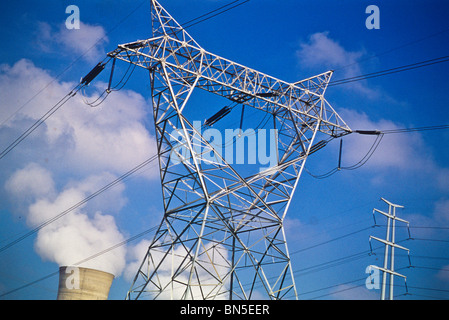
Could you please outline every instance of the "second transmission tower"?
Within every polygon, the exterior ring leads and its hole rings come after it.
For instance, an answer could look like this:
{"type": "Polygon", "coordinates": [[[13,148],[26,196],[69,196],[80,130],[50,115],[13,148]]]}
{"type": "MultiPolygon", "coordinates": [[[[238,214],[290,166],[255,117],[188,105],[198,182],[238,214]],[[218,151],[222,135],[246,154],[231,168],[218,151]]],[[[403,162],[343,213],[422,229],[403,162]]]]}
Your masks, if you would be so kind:
{"type": "Polygon", "coordinates": [[[383,267],[380,267],[372,265],[371,267],[379,270],[383,272],[382,279],[381,296],[381,300],[385,300],[386,296],[387,275],[390,275],[389,280],[389,300],[393,300],[394,275],[395,276],[403,277],[405,282],[407,277],[395,271],[395,248],[397,248],[409,252],[409,249],[406,248],[397,244],[395,238],[396,221],[400,221],[409,225],[409,222],[396,216],[396,208],[405,208],[402,206],[391,202],[383,198],[380,199],[389,205],[388,213],[375,209],[373,210],[373,214],[377,212],[387,217],[387,224],[386,239],[381,239],[370,235],[370,241],[373,239],[382,243],[385,245],[384,258],[384,262],[383,267]],[[391,251],[389,255],[390,248],[391,251]]]}

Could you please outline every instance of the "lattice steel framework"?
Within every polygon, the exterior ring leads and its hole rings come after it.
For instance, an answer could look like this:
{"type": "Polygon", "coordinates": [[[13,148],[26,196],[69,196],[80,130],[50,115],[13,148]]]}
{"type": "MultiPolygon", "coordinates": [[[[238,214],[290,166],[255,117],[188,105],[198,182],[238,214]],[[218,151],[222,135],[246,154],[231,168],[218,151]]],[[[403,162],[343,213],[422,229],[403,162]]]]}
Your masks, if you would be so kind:
{"type": "Polygon", "coordinates": [[[144,257],[126,299],[150,298],[195,299],[238,299],[265,298],[274,299],[297,298],[297,292],[285,236],[283,223],[307,157],[326,143],[314,143],[318,134],[325,134],[329,138],[336,138],[352,131],[323,97],[331,75],[331,71],[294,83],[288,83],[205,51],[159,3],[153,0],[151,11],[153,38],[119,45],[109,56],[149,70],[164,208],[163,219],[144,257]],[[249,106],[271,118],[270,125],[277,135],[277,164],[263,170],[245,171],[230,162],[193,122],[209,111],[196,109],[190,102],[197,88],[217,95],[238,106],[249,106]],[[213,160],[204,161],[204,154],[213,155],[213,160]]]}
{"type": "MultiPolygon", "coordinates": [[[[370,235],[370,243],[372,238],[373,239],[382,243],[385,244],[384,261],[383,267],[372,265],[369,267],[377,269],[383,272],[381,294],[381,300],[385,300],[386,296],[387,273],[390,275],[389,284],[389,300],[393,300],[394,278],[395,276],[402,277],[405,282],[407,277],[395,271],[395,248],[397,248],[406,251],[410,254],[410,250],[402,246],[398,245],[395,241],[396,221],[404,223],[409,227],[409,222],[396,216],[396,208],[405,208],[402,206],[391,202],[383,198],[380,199],[387,204],[389,207],[388,213],[375,209],[373,210],[373,214],[376,212],[381,214],[387,217],[387,224],[386,239],[381,239],[370,235]],[[391,252],[389,258],[389,250],[391,247],[391,252]],[[390,258],[390,263],[387,259],[390,258]]],[[[405,286],[407,290],[406,281],[405,286]]],[[[410,255],[409,260],[410,262],[410,255]]]]}

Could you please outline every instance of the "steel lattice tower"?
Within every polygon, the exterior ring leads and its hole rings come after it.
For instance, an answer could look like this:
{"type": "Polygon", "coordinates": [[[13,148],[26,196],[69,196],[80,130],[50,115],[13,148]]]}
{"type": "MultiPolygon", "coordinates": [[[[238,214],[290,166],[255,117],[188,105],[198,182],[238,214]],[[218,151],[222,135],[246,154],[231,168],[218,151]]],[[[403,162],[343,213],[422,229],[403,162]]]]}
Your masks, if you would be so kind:
{"type": "MultiPolygon", "coordinates": [[[[205,51],[157,1],[152,0],[151,13],[153,32],[152,38],[119,45],[109,56],[149,70],[163,199],[164,217],[144,257],[126,299],[150,298],[195,299],[236,299],[267,298],[271,299],[298,298],[285,236],[283,223],[307,157],[325,145],[324,141],[313,144],[319,134],[334,138],[352,132],[349,128],[323,97],[331,75],[331,71],[294,83],[288,83],[205,51]],[[194,121],[203,119],[208,110],[198,108],[191,98],[197,91],[213,93],[241,109],[243,121],[243,107],[247,106],[269,117],[270,128],[276,131],[276,164],[268,168],[249,171],[231,163],[201,131],[194,121]]],[[[219,111],[215,118],[223,116],[219,111]]]]}
{"type": "MultiPolygon", "coordinates": [[[[401,249],[410,253],[410,250],[402,246],[398,245],[395,241],[395,235],[396,221],[404,223],[409,227],[409,222],[396,216],[396,208],[405,208],[402,206],[391,202],[383,198],[380,199],[387,204],[389,207],[388,213],[375,209],[373,210],[373,214],[376,212],[381,214],[387,217],[387,224],[386,239],[381,239],[370,235],[370,243],[372,238],[373,239],[382,243],[385,245],[384,258],[384,263],[383,267],[380,267],[372,265],[369,267],[377,269],[383,272],[382,281],[381,300],[385,300],[386,296],[387,273],[390,275],[389,284],[389,300],[393,300],[393,290],[394,276],[402,277],[405,282],[407,277],[395,271],[395,248],[401,249]],[[389,248],[391,248],[390,259],[390,263],[388,262],[389,248]]],[[[405,286],[407,290],[406,281],[405,286]]],[[[409,263],[410,261],[410,255],[409,257],[409,263]]]]}

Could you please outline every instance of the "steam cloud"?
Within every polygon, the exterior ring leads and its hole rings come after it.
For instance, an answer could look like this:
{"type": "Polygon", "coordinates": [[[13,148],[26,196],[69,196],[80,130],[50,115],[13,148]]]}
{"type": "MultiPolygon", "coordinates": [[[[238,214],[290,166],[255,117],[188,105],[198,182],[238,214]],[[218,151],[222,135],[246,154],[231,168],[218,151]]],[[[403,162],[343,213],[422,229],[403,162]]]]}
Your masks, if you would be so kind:
{"type": "MultiPolygon", "coordinates": [[[[141,95],[132,91],[122,90],[111,95],[100,108],[87,107],[80,95],[74,97],[43,124],[6,157],[0,173],[4,179],[4,190],[17,215],[24,216],[29,227],[34,228],[63,212],[100,189],[154,154],[154,140],[145,127],[148,105],[141,95]]],[[[116,222],[116,217],[128,201],[124,195],[125,187],[123,183],[117,185],[39,230],[33,247],[43,260],[55,262],[60,265],[73,265],[126,239],[116,222]]],[[[15,139],[57,101],[68,93],[74,84],[55,81],[46,71],[35,66],[31,61],[23,59],[12,65],[0,65],[0,120],[1,150],[7,142],[15,139]],[[49,84],[48,88],[26,103],[34,93],[49,84]],[[11,106],[26,106],[12,111],[11,106]]],[[[119,276],[126,266],[126,247],[119,247],[83,263],[79,266],[99,269],[119,276]]],[[[150,180],[155,177],[155,170],[144,170],[134,175],[150,180]]],[[[95,100],[102,88],[93,87],[85,98],[95,100]]]]}

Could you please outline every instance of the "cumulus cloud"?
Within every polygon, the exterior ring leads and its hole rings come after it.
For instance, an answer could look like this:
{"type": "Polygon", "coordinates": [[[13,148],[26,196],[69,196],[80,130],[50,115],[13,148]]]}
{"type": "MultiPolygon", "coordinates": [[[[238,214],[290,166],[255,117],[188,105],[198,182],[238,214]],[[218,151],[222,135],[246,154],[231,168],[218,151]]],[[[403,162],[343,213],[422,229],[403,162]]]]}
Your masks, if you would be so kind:
{"type": "MultiPolygon", "coordinates": [[[[343,79],[361,75],[362,73],[360,66],[357,61],[358,61],[367,54],[364,50],[354,51],[348,51],[339,43],[335,40],[331,39],[328,32],[318,32],[311,35],[306,42],[301,42],[296,53],[299,62],[302,67],[313,70],[319,73],[329,70],[339,69],[339,79],[343,79]]],[[[378,97],[376,91],[366,86],[364,82],[358,81],[345,86],[350,88],[368,97],[378,97]]]]}
{"type": "MultiPolygon", "coordinates": [[[[123,90],[111,94],[100,107],[92,108],[85,105],[81,92],[71,99],[27,139],[35,142],[25,151],[17,148],[22,157],[22,162],[28,158],[41,159],[49,162],[53,170],[66,171],[69,167],[71,172],[77,172],[85,175],[100,171],[109,171],[120,175],[147,159],[155,153],[155,141],[146,128],[147,110],[150,110],[147,101],[138,93],[128,90],[123,90]]],[[[3,65],[0,69],[0,95],[4,98],[0,102],[0,113],[4,118],[0,130],[3,137],[0,147],[5,148],[8,141],[12,141],[70,91],[74,84],[54,81],[46,71],[35,66],[32,62],[22,59],[12,66],[3,65]],[[49,87],[27,103],[33,95],[52,81],[49,87]],[[11,106],[26,105],[22,108],[12,111],[11,106]]],[[[84,99],[91,101],[97,98],[101,89],[93,87],[84,99]]],[[[148,178],[154,177],[155,170],[148,170],[143,173],[148,178]]]]}
{"type": "MultiPolygon", "coordinates": [[[[6,178],[3,186],[10,200],[20,205],[20,214],[25,213],[27,226],[34,229],[77,204],[155,154],[155,140],[146,128],[148,102],[139,94],[130,90],[122,90],[111,94],[100,107],[92,108],[84,103],[84,99],[91,101],[96,99],[104,88],[101,84],[89,86],[89,93],[78,93],[3,159],[7,165],[0,168],[0,173],[6,178]]],[[[35,249],[42,259],[54,262],[60,265],[72,265],[123,241],[125,237],[116,222],[116,217],[127,203],[124,183],[120,183],[40,229],[35,240],[35,249]]],[[[48,110],[74,87],[74,83],[56,81],[49,72],[34,65],[31,61],[23,59],[12,65],[0,65],[0,76],[0,146],[2,150],[48,110]],[[43,91],[36,95],[44,87],[43,91]]],[[[126,262],[126,247],[119,247],[80,265],[114,273],[117,277],[124,270],[126,262]]],[[[133,174],[148,181],[156,178],[157,162],[151,167],[133,174]]]]}
{"type": "Polygon", "coordinates": [[[104,46],[108,41],[105,30],[102,26],[91,25],[80,21],[80,29],[67,29],[64,23],[55,29],[49,24],[45,22],[40,22],[37,29],[38,31],[37,42],[40,49],[46,52],[52,52],[55,50],[61,50],[65,53],[71,56],[82,56],[84,60],[91,62],[95,62],[100,58],[104,56],[104,46]]]}
{"type": "MultiPolygon", "coordinates": [[[[425,149],[425,143],[422,137],[419,133],[409,133],[405,134],[394,134],[384,135],[378,147],[372,156],[366,164],[367,167],[381,169],[385,169],[392,168],[404,170],[409,169],[415,169],[425,167],[429,168],[435,166],[431,159],[426,156],[427,152],[423,152],[425,149]]],[[[342,117],[353,130],[386,130],[404,128],[405,126],[386,119],[373,120],[365,113],[347,109],[341,109],[340,113],[342,117]]],[[[356,163],[362,159],[368,152],[375,140],[375,136],[354,134],[344,138],[344,145],[343,162],[347,165],[351,165],[356,163]]]]}
{"type": "Polygon", "coordinates": [[[151,241],[145,239],[134,245],[129,247],[127,251],[127,257],[128,263],[126,266],[124,273],[124,277],[126,280],[131,282],[139,269],[143,258],[147,252],[150,245],[151,241]]]}
{"type": "Polygon", "coordinates": [[[304,42],[300,44],[300,48],[297,52],[297,55],[300,60],[300,62],[314,67],[324,65],[328,67],[336,66],[337,67],[341,67],[352,64],[356,64],[352,67],[351,72],[359,71],[356,61],[363,56],[364,52],[352,52],[345,49],[336,41],[331,39],[328,32],[319,32],[313,34],[309,37],[308,42],[304,42]]]}
{"type": "Polygon", "coordinates": [[[16,172],[6,181],[5,186],[11,196],[22,201],[25,199],[31,199],[45,197],[55,194],[55,186],[51,174],[51,172],[35,163],[29,163],[26,167],[16,172]]]}
{"type": "MultiPolygon", "coordinates": [[[[16,171],[5,184],[6,190],[28,204],[26,211],[26,222],[30,228],[40,227],[35,243],[36,252],[45,260],[51,261],[61,265],[73,265],[116,244],[124,239],[116,224],[114,216],[105,214],[101,212],[117,213],[124,205],[126,201],[122,194],[124,190],[123,184],[118,185],[105,196],[100,196],[93,201],[76,206],[111,179],[111,175],[107,173],[95,176],[91,176],[82,181],[69,183],[58,193],[55,189],[55,184],[49,171],[32,162],[24,168],[16,171]],[[53,219],[51,224],[46,223],[53,219]],[[74,210],[66,211],[70,208],[74,210]]],[[[125,265],[125,248],[119,248],[80,264],[83,266],[97,269],[120,275],[125,265]]]]}
{"type": "Polygon", "coordinates": [[[449,225],[449,199],[441,199],[435,203],[434,213],[434,217],[437,222],[441,225],[449,225]]]}
{"type": "MultiPolygon", "coordinates": [[[[431,187],[446,195],[449,188],[448,180],[449,174],[449,169],[438,164],[433,157],[421,133],[416,132],[403,134],[389,134],[384,136],[379,146],[363,168],[367,170],[374,170],[378,173],[389,172],[413,174],[414,178],[421,179],[428,185],[420,185],[421,189],[431,187]]],[[[433,203],[433,211],[418,213],[405,213],[404,218],[411,223],[411,226],[428,226],[432,228],[413,229],[413,237],[434,238],[446,238],[447,234],[431,227],[436,226],[445,226],[449,224],[449,199],[445,196],[433,203]]],[[[369,130],[384,130],[404,128],[405,125],[384,119],[372,120],[365,113],[347,109],[343,109],[340,113],[351,128],[369,130]]],[[[354,134],[344,137],[343,166],[357,163],[369,150],[374,141],[375,137],[354,134]]],[[[443,266],[436,276],[439,280],[449,281],[447,266],[443,266]]],[[[342,291],[342,298],[346,291],[342,291]]]]}

